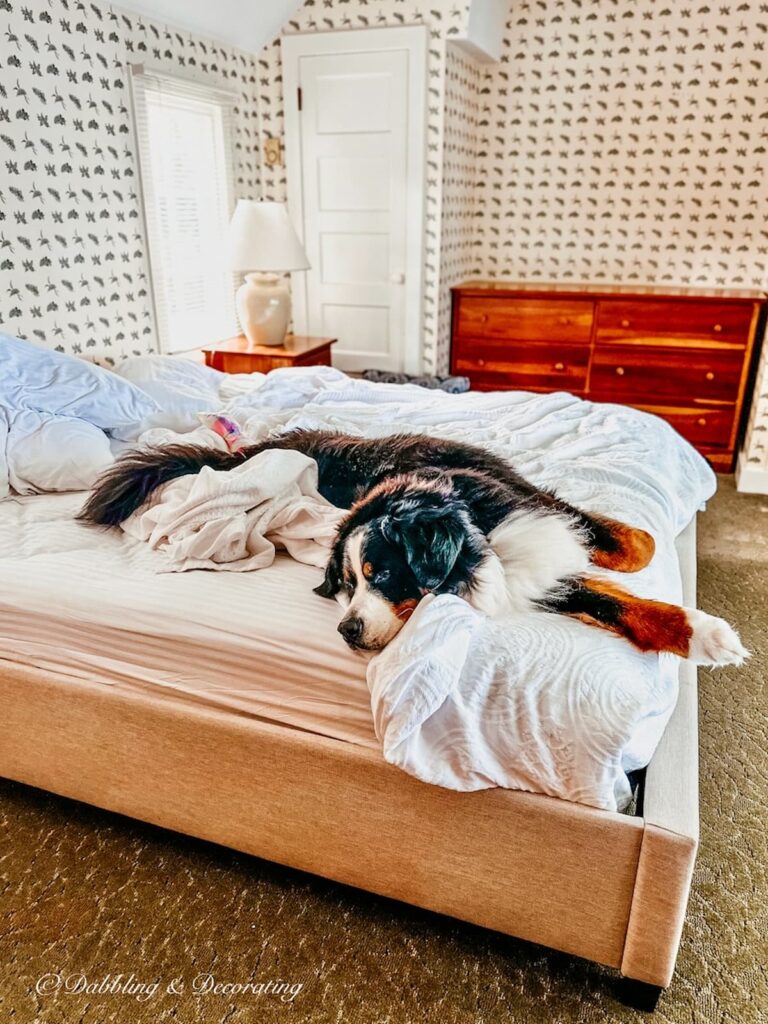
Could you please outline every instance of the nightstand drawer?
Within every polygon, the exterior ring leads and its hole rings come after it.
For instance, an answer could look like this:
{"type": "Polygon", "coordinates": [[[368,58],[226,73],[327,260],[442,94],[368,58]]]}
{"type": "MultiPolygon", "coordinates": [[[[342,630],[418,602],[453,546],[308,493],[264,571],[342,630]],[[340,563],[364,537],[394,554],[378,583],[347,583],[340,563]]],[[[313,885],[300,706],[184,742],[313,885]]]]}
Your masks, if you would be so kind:
{"type": "Polygon", "coordinates": [[[477,339],[462,338],[457,344],[453,362],[453,372],[469,375],[473,386],[488,389],[492,387],[525,389],[534,388],[565,390],[579,392],[585,389],[589,356],[589,346],[556,345],[512,342],[500,343],[477,339]]]}
{"type": "Polygon", "coordinates": [[[744,348],[748,342],[754,307],[751,303],[729,303],[676,301],[620,301],[606,300],[598,303],[596,339],[597,343],[634,339],[638,341],[659,338],[666,342],[672,337],[683,339],[697,338],[704,342],[735,344],[744,348]]]}
{"type": "Polygon", "coordinates": [[[590,393],[599,400],[617,400],[620,396],[636,401],[644,398],[650,401],[667,398],[679,401],[684,396],[687,400],[736,401],[743,368],[743,354],[738,350],[683,348],[676,349],[623,345],[603,345],[594,349],[590,382],[590,393]]]}
{"type": "Polygon", "coordinates": [[[458,307],[456,326],[457,333],[468,337],[489,338],[501,338],[535,342],[565,341],[570,344],[580,343],[590,344],[594,310],[594,304],[589,301],[567,300],[522,300],[499,298],[481,298],[469,296],[461,298],[458,307]]]}

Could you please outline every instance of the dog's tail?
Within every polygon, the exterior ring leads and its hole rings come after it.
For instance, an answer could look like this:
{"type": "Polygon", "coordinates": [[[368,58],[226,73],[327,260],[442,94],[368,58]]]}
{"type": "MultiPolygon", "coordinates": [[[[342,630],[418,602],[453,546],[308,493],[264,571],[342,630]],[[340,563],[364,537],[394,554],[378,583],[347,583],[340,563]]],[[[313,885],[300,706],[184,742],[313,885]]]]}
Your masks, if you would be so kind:
{"type": "Polygon", "coordinates": [[[175,444],[138,449],[124,455],[100,477],[93,492],[76,518],[81,521],[104,526],[117,526],[141,506],[159,486],[181,476],[196,473],[205,466],[226,470],[243,461],[243,452],[234,453],[193,445],[175,444]]]}

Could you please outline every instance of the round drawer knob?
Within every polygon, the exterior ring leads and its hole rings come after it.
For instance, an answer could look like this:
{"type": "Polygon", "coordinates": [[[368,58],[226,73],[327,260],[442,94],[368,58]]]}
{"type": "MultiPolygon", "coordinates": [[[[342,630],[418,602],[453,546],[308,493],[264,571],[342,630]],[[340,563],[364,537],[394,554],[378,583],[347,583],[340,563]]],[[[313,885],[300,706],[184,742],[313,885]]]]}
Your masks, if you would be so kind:
{"type": "Polygon", "coordinates": [[[721,333],[723,329],[722,325],[716,323],[713,327],[714,332],[719,333],[721,333]]]}
{"type": "Polygon", "coordinates": [[[565,364],[561,362],[557,362],[554,366],[555,371],[563,371],[565,368],[565,364]]]}
{"type": "Polygon", "coordinates": [[[628,328],[630,325],[630,321],[624,318],[621,322],[621,327],[624,328],[628,328]]]}
{"type": "Polygon", "coordinates": [[[488,319],[488,315],[483,313],[480,317],[480,321],[483,323],[487,323],[488,319]]]}
{"type": "Polygon", "coordinates": [[[615,371],[616,375],[621,376],[625,375],[625,369],[622,367],[616,367],[615,371]]]}
{"type": "Polygon", "coordinates": [[[706,426],[707,422],[706,418],[702,417],[701,417],[697,419],[697,424],[701,426],[706,426]]]}
{"type": "Polygon", "coordinates": [[[485,365],[485,360],[482,359],[478,359],[478,364],[480,367],[484,367],[485,365]]]}
{"type": "Polygon", "coordinates": [[[705,375],[705,379],[709,381],[710,381],[714,380],[715,376],[714,372],[710,371],[708,371],[705,375]]]}

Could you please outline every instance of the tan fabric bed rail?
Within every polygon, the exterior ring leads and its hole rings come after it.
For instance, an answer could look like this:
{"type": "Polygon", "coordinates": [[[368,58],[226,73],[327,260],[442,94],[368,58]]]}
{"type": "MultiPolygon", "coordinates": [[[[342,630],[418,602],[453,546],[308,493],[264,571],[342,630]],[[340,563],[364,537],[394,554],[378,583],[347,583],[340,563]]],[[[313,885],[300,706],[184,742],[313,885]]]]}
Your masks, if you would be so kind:
{"type": "Polygon", "coordinates": [[[643,830],[641,820],[536,795],[497,789],[465,795],[424,784],[385,764],[375,750],[167,699],[118,694],[105,686],[49,678],[41,671],[0,662],[0,714],[4,723],[0,775],[153,823],[614,966],[620,966],[643,830]]]}
{"type": "MultiPolygon", "coordinates": [[[[666,988],[672,978],[685,916],[699,837],[698,750],[698,699],[697,672],[694,666],[683,662],[680,669],[680,692],[678,704],[646,773],[643,813],[644,835],[632,908],[621,969],[626,976],[666,988]]],[[[683,604],[696,607],[696,550],[695,520],[678,539],[677,545],[684,585],[683,604]]],[[[719,686],[717,674],[707,676],[705,685],[719,686]]]]}

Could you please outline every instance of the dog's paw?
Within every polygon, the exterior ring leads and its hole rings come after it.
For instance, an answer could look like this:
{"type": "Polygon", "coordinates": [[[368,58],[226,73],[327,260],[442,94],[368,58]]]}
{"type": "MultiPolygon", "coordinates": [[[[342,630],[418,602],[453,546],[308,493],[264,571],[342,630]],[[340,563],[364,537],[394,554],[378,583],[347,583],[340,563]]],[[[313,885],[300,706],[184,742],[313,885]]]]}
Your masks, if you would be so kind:
{"type": "Polygon", "coordinates": [[[711,666],[741,665],[746,658],[750,657],[750,653],[743,645],[737,633],[725,620],[707,614],[697,609],[686,608],[686,615],[693,632],[689,644],[688,660],[700,665],[711,666]]]}

